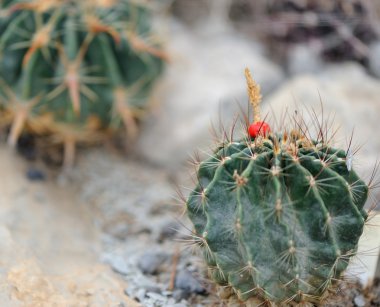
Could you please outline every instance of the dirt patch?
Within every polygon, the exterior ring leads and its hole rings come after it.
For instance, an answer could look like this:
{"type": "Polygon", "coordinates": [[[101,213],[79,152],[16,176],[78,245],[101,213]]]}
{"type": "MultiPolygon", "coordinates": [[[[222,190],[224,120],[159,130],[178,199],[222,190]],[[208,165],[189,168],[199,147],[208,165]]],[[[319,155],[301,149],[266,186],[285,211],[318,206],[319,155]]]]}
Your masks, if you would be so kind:
{"type": "Polygon", "coordinates": [[[7,306],[121,306],[139,306],[127,298],[123,292],[126,283],[98,260],[99,242],[99,234],[92,222],[96,211],[82,203],[75,195],[75,187],[61,187],[53,180],[48,180],[44,182],[30,182],[25,175],[30,165],[17,157],[13,153],[1,146],[0,151],[0,168],[3,179],[0,188],[0,247],[1,251],[0,260],[0,301],[7,306]]]}

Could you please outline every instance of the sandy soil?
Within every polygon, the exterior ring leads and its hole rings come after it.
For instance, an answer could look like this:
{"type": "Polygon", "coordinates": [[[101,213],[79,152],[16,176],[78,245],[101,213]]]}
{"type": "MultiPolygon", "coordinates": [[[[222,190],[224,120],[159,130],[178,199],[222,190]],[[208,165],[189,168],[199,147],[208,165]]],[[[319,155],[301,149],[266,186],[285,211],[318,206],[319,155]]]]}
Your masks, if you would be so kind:
{"type": "Polygon", "coordinates": [[[92,224],[92,216],[97,213],[90,208],[83,205],[70,191],[76,190],[71,187],[61,187],[50,179],[42,183],[29,181],[26,177],[27,163],[2,146],[0,146],[0,167],[1,171],[0,198],[0,301],[8,306],[138,306],[123,294],[125,283],[107,267],[97,260],[98,240],[99,235],[92,224]]]}

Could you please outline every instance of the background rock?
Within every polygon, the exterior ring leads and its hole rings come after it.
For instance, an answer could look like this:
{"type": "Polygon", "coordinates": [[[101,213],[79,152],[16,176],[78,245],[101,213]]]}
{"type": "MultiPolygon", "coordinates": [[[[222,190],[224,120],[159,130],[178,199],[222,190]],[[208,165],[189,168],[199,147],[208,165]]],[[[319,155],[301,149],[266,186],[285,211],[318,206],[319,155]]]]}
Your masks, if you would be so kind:
{"type": "Polygon", "coordinates": [[[200,147],[203,148],[209,145],[212,138],[210,132],[210,123],[218,121],[220,110],[230,118],[226,123],[233,121],[231,114],[237,114],[239,109],[237,101],[247,102],[243,69],[248,66],[262,87],[263,92],[267,93],[279,85],[283,78],[283,73],[280,68],[265,57],[261,48],[257,43],[249,42],[234,32],[209,32],[203,28],[201,33],[193,32],[179,24],[173,22],[171,30],[176,39],[169,42],[169,50],[173,57],[172,63],[168,68],[159,93],[155,98],[162,103],[154,115],[145,120],[138,145],[138,153],[157,165],[163,166],[168,169],[175,170],[187,160],[192,151],[200,147]],[[227,107],[228,111],[223,112],[227,107]]]}
{"type": "Polygon", "coordinates": [[[308,45],[298,44],[300,45],[294,45],[291,49],[288,54],[287,63],[287,70],[290,75],[303,74],[309,73],[310,74],[320,72],[324,68],[324,64],[318,52],[316,51],[308,45]]]}

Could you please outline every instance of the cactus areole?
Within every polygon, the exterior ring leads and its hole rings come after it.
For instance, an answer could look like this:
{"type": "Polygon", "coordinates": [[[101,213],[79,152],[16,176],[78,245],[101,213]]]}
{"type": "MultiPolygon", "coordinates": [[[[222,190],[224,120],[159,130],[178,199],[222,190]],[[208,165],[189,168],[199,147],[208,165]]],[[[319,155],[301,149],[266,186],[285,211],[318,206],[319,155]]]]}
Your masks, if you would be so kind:
{"type": "Polygon", "coordinates": [[[99,139],[105,132],[114,131],[121,126],[126,127],[127,134],[131,139],[136,133],[136,120],[146,108],[148,96],[155,81],[162,71],[165,55],[156,36],[152,32],[151,11],[146,1],[132,0],[3,0],[0,5],[0,92],[1,96],[0,109],[10,121],[9,144],[13,146],[24,129],[36,134],[49,135],[53,142],[66,144],[66,153],[71,153],[76,142],[90,143],[99,139]]]}
{"type": "Polygon", "coordinates": [[[363,208],[368,195],[368,187],[346,163],[346,152],[332,147],[322,134],[314,140],[309,138],[300,130],[295,129],[287,132],[272,133],[266,123],[265,133],[259,133],[257,127],[264,127],[259,114],[260,91],[247,69],[248,91],[255,115],[253,126],[257,122],[255,133],[249,132],[244,140],[224,142],[216,149],[211,157],[199,164],[197,175],[199,182],[187,200],[188,215],[194,224],[194,239],[201,248],[208,266],[211,278],[219,284],[233,289],[240,299],[244,301],[252,297],[257,297],[270,304],[281,306],[293,303],[318,303],[324,299],[328,291],[342,275],[351,257],[355,255],[367,216],[363,208]]]}

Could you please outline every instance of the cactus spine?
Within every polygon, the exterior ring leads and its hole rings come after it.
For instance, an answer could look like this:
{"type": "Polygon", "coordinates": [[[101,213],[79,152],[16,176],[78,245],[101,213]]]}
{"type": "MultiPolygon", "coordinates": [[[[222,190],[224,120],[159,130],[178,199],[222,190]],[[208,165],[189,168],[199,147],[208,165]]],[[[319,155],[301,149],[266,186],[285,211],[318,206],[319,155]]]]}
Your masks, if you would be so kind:
{"type": "Polygon", "coordinates": [[[48,135],[53,142],[65,144],[66,162],[71,163],[77,142],[96,142],[106,133],[124,125],[129,139],[134,139],[137,131],[136,120],[146,108],[148,95],[155,81],[162,71],[165,55],[157,39],[151,32],[151,16],[149,7],[144,1],[124,0],[36,0],[24,1],[6,0],[1,2],[0,27],[0,92],[3,97],[0,108],[10,121],[11,126],[8,141],[13,147],[24,128],[36,134],[48,135]]]}
{"type": "Polygon", "coordinates": [[[201,247],[212,279],[221,285],[231,287],[241,300],[245,301],[252,297],[257,297],[272,306],[288,306],[293,303],[310,304],[322,301],[328,289],[340,278],[350,259],[355,254],[367,215],[363,208],[368,194],[368,187],[348,165],[347,152],[332,147],[323,130],[312,140],[298,124],[294,130],[275,133],[263,129],[265,122],[261,122],[258,110],[261,97],[259,89],[246,70],[250,99],[255,111],[255,120],[251,127],[257,128],[254,137],[252,132],[240,141],[229,140],[221,144],[207,160],[199,163],[197,174],[199,182],[187,200],[188,215],[194,224],[195,232],[195,243],[201,247]]]}

